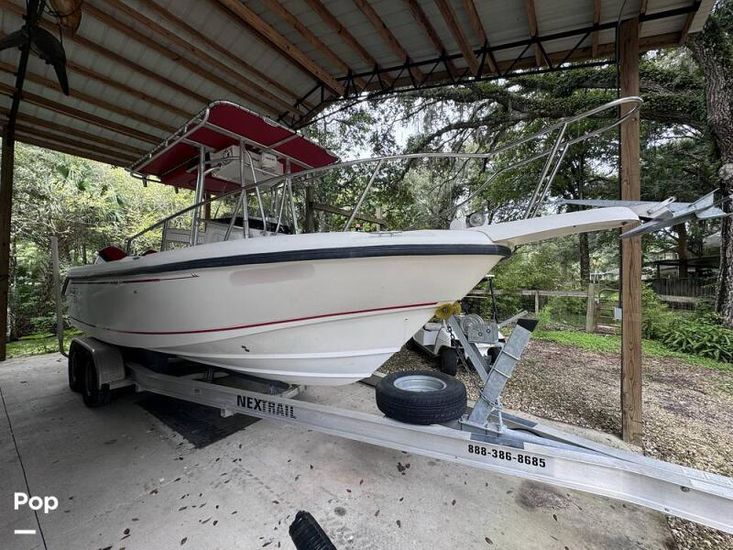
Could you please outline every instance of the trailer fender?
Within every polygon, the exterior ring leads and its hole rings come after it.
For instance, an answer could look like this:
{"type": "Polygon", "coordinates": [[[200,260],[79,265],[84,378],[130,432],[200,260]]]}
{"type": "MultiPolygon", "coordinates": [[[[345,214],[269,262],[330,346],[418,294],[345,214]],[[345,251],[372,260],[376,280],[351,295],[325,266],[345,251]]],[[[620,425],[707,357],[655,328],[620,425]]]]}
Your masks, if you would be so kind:
{"type": "Polygon", "coordinates": [[[94,365],[97,372],[97,384],[99,390],[105,385],[108,385],[110,389],[121,386],[126,377],[123,357],[120,349],[115,346],[109,345],[90,337],[76,337],[71,341],[70,349],[77,346],[81,347],[91,354],[94,365]]]}
{"type": "Polygon", "coordinates": [[[446,327],[442,327],[438,332],[435,342],[434,347],[434,354],[439,355],[442,348],[447,347],[452,349],[452,338],[449,332],[446,327]]]}

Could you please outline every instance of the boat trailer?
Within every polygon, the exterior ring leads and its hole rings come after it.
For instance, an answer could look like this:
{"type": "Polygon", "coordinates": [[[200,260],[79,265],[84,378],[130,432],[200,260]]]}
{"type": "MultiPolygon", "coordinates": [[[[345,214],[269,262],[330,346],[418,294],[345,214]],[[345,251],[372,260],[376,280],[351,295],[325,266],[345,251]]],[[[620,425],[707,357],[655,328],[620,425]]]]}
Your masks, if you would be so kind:
{"type": "MultiPolygon", "coordinates": [[[[484,383],[480,397],[459,420],[444,424],[420,425],[399,422],[385,416],[304,401],[297,398],[306,388],[258,379],[201,365],[201,372],[180,376],[161,373],[149,362],[127,358],[121,349],[87,337],[74,338],[69,359],[70,387],[83,394],[85,403],[91,407],[108,404],[113,389],[125,386],[186,401],[218,408],[224,416],[240,414],[294,424],[319,432],[526,479],[600,495],[636,504],[706,525],[733,534],[733,479],[661,461],[587,440],[541,423],[503,412],[500,396],[530,338],[535,321],[521,320],[512,332],[501,352],[488,369],[476,369],[484,383]]],[[[374,375],[363,382],[374,386],[382,375],[374,375]]]]}

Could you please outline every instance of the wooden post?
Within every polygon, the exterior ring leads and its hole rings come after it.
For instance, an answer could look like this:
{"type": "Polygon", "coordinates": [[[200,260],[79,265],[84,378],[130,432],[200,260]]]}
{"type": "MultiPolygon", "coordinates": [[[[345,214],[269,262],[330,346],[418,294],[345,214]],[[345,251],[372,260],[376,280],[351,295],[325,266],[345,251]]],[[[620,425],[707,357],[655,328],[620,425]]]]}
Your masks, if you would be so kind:
{"type": "MultiPolygon", "coordinates": [[[[6,359],[7,317],[9,286],[11,225],[14,167],[15,135],[16,124],[30,51],[30,41],[26,41],[22,47],[16,75],[16,83],[11,105],[7,118],[2,137],[2,156],[0,168],[0,362],[6,359]]],[[[27,11],[25,28],[26,32],[35,25],[42,14],[43,5],[39,6],[38,0],[31,0],[27,5],[27,11]]]]}
{"type": "Polygon", "coordinates": [[[0,361],[4,361],[6,357],[7,324],[8,320],[7,312],[9,292],[10,253],[10,242],[11,222],[14,155],[14,136],[9,123],[7,124],[3,133],[2,148],[2,155],[0,171],[0,361]]]}
{"type": "Polygon", "coordinates": [[[540,310],[540,294],[539,290],[535,290],[534,293],[534,309],[535,314],[538,314],[540,310]]]}
{"type": "Polygon", "coordinates": [[[595,332],[596,328],[596,312],[595,289],[595,284],[589,282],[587,292],[587,300],[586,323],[586,332],[591,333],[595,332]]]}
{"type": "MultiPolygon", "coordinates": [[[[621,384],[622,436],[625,441],[640,444],[642,432],[642,379],[641,356],[641,277],[642,261],[640,236],[622,240],[621,251],[621,291],[622,315],[621,384]]],[[[640,162],[639,117],[638,112],[620,126],[620,188],[622,200],[640,200],[640,162]]],[[[620,87],[622,97],[639,95],[639,18],[632,18],[621,23],[619,39],[620,87]]],[[[622,115],[631,108],[621,107],[622,115]]]]}

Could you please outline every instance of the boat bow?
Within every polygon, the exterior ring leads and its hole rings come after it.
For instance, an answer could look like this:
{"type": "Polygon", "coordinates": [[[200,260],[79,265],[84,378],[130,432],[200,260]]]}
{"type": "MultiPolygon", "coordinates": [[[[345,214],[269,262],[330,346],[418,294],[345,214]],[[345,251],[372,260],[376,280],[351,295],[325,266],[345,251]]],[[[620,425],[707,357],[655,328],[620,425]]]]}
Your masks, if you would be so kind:
{"type": "Polygon", "coordinates": [[[580,233],[611,229],[628,225],[639,221],[638,216],[628,207],[609,207],[533,218],[470,228],[472,230],[481,232],[488,236],[493,243],[512,247],[533,242],[580,233]]]}

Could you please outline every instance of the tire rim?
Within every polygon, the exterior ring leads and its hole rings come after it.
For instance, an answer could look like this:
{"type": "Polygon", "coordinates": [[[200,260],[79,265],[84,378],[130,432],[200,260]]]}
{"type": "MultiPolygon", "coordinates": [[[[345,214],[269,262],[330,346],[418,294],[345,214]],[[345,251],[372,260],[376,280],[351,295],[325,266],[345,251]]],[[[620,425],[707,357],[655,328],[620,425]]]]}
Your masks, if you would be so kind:
{"type": "Polygon", "coordinates": [[[404,391],[415,392],[430,392],[444,390],[447,386],[443,380],[432,376],[424,375],[409,375],[407,376],[399,377],[394,382],[394,386],[404,391]]]}

